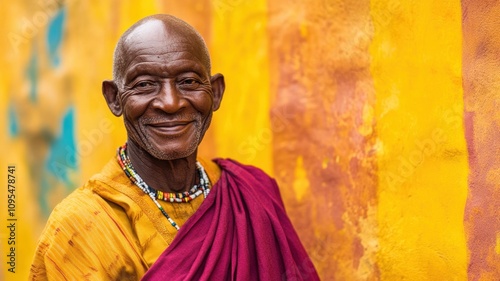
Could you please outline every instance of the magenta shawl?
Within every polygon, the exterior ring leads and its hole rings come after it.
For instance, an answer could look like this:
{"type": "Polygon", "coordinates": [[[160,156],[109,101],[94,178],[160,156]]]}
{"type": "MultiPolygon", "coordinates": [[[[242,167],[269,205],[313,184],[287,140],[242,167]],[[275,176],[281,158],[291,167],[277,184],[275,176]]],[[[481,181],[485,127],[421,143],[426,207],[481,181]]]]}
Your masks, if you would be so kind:
{"type": "Polygon", "coordinates": [[[214,161],[222,168],[221,178],[213,187],[210,194],[197,211],[181,228],[171,244],[146,273],[142,280],[301,280],[320,280],[285,211],[276,182],[262,171],[254,167],[242,165],[232,160],[218,159],[214,161]]]}

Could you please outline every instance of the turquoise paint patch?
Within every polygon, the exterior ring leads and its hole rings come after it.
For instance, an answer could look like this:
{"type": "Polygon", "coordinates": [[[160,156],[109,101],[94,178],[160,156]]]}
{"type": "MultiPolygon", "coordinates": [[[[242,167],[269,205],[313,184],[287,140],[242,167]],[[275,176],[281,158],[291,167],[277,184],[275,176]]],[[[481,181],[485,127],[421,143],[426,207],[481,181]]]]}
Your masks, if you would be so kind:
{"type": "Polygon", "coordinates": [[[59,52],[62,41],[64,26],[66,15],[66,9],[63,7],[56,13],[50,22],[48,26],[47,39],[47,47],[49,58],[51,65],[55,67],[59,66],[60,62],[60,56],[59,52]]]}
{"type": "Polygon", "coordinates": [[[10,105],[9,103],[8,114],[8,121],[9,135],[10,137],[14,137],[18,136],[19,132],[19,124],[18,119],[16,114],[15,109],[12,103],[10,105]]]}
{"type": "Polygon", "coordinates": [[[35,51],[33,49],[32,53],[26,72],[27,77],[30,84],[29,94],[31,103],[32,102],[36,102],[37,100],[38,75],[38,57],[35,51]]]}
{"type": "Polygon", "coordinates": [[[48,217],[50,215],[51,209],[49,205],[48,199],[48,195],[51,188],[50,184],[48,183],[47,176],[46,174],[43,174],[39,184],[40,188],[39,197],[38,199],[40,208],[44,217],[48,217]]]}
{"type": "Polygon", "coordinates": [[[74,122],[75,116],[75,111],[73,107],[70,107],[63,118],[61,126],[61,134],[51,145],[46,163],[46,170],[50,172],[55,178],[64,183],[65,187],[70,190],[75,185],[71,182],[70,175],[71,171],[76,171],[78,167],[76,147],[74,122]]]}

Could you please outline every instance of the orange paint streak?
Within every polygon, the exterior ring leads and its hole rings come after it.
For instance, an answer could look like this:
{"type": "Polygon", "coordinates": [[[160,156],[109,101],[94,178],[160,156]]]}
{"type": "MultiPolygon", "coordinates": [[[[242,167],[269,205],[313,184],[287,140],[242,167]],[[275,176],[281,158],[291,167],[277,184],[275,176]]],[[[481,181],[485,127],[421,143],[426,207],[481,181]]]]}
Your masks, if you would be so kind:
{"type": "Polygon", "coordinates": [[[500,273],[500,256],[497,250],[497,238],[500,234],[500,222],[498,212],[500,208],[500,160],[500,114],[498,108],[500,104],[500,66],[499,62],[500,52],[500,34],[498,30],[500,23],[500,3],[496,1],[476,1],[462,0],[463,14],[463,32],[464,42],[463,65],[466,137],[468,146],[470,171],[469,180],[469,193],[465,213],[465,227],[467,235],[469,252],[469,260],[468,275],[470,280],[490,280],[497,279],[500,273]]]}
{"type": "Polygon", "coordinates": [[[327,280],[365,280],[376,279],[378,275],[375,262],[375,249],[369,246],[366,238],[375,239],[367,231],[374,232],[376,197],[376,160],[372,149],[374,142],[372,110],[375,99],[369,65],[368,50],[372,34],[367,25],[370,21],[368,0],[349,4],[349,8],[343,1],[332,1],[328,3],[321,1],[294,3],[287,1],[268,1],[270,14],[269,25],[271,68],[271,90],[274,100],[271,113],[271,119],[273,126],[274,168],[288,212],[322,279],[327,280]]]}

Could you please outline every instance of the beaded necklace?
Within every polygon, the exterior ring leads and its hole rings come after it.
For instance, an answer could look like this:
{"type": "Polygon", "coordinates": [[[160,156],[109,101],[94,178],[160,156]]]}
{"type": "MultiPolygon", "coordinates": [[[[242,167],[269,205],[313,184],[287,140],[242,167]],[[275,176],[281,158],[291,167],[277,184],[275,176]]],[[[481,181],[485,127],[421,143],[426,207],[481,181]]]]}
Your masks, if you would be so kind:
{"type": "Polygon", "coordinates": [[[117,149],[117,161],[129,179],[151,198],[158,208],[167,219],[173,227],[179,230],[180,228],[174,220],[170,217],[157,200],[158,199],[168,202],[176,203],[189,202],[203,193],[204,197],[206,198],[210,191],[208,177],[202,165],[198,162],[196,162],[197,170],[199,174],[200,184],[195,184],[189,191],[180,193],[169,193],[156,190],[145,183],[143,179],[137,174],[130,161],[126,152],[127,144],[125,144],[117,149]]]}

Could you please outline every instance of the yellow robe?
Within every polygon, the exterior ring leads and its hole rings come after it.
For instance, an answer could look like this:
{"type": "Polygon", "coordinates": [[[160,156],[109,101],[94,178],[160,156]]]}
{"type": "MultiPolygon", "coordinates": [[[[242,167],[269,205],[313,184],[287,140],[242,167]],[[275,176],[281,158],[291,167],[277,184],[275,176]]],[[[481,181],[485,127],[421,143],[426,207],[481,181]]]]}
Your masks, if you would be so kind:
{"type": "MultiPolygon", "coordinates": [[[[83,186],[76,190],[66,198],[54,209],[40,238],[30,273],[29,280],[139,280],[162,253],[171,243],[177,233],[150,198],[134,185],[121,169],[116,159],[112,159],[103,169],[101,173],[94,176],[83,186]]],[[[188,203],[169,203],[158,200],[162,206],[177,224],[181,227],[203,202],[203,195],[188,203]]],[[[215,163],[199,160],[204,167],[213,186],[220,176],[220,169],[215,163]]]]}

